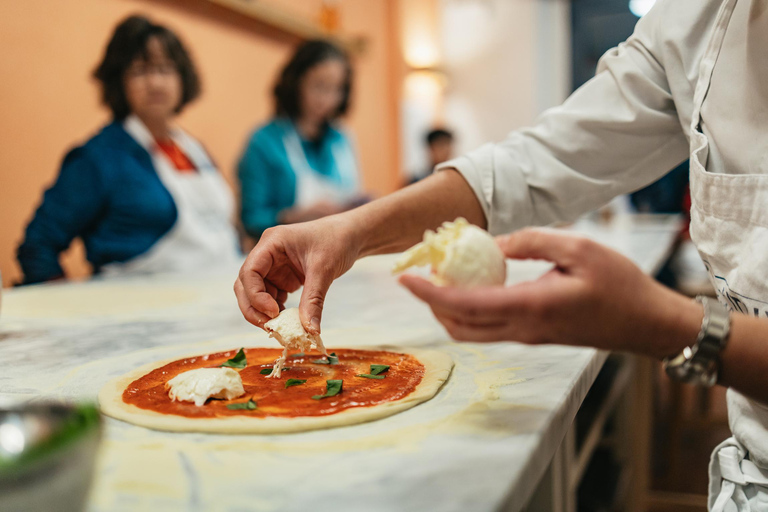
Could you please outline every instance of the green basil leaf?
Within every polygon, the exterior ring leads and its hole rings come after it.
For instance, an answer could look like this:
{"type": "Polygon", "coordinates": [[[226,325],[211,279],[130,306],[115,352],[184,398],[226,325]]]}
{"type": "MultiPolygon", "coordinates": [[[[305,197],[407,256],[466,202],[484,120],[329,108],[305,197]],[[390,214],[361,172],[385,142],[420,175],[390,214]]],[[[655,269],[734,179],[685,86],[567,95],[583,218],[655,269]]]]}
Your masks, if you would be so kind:
{"type": "Polygon", "coordinates": [[[331,353],[328,357],[327,359],[319,359],[311,361],[312,363],[317,364],[327,364],[334,365],[339,364],[339,359],[335,353],[331,353]]]}
{"type": "Polygon", "coordinates": [[[305,353],[301,352],[299,353],[297,353],[290,356],[288,357],[304,357],[305,355],[305,353]]]}
{"type": "Polygon", "coordinates": [[[239,403],[229,404],[226,407],[231,410],[253,410],[257,409],[257,404],[251,399],[247,402],[243,402],[239,403]]]}
{"type": "Polygon", "coordinates": [[[385,377],[384,375],[364,374],[359,374],[356,376],[372,379],[384,379],[385,377]]]}
{"type": "Polygon", "coordinates": [[[243,348],[241,348],[234,357],[228,360],[219,367],[229,367],[239,369],[244,369],[247,365],[246,357],[243,348]]]}
{"type": "MultiPolygon", "coordinates": [[[[261,375],[269,375],[272,373],[273,369],[274,368],[263,368],[260,372],[261,375]]],[[[281,370],[283,371],[287,371],[291,369],[292,368],[286,367],[285,367],[281,370]]]]}
{"type": "Polygon", "coordinates": [[[371,364],[370,367],[370,374],[374,375],[378,375],[386,372],[390,369],[390,365],[383,365],[371,364]]]}
{"type": "Polygon", "coordinates": [[[327,380],[327,389],[325,395],[316,395],[311,398],[316,400],[337,395],[342,389],[343,380],[327,380]]]}
{"type": "Polygon", "coordinates": [[[285,384],[285,388],[287,388],[293,386],[304,384],[307,382],[307,379],[288,379],[285,384]]]}

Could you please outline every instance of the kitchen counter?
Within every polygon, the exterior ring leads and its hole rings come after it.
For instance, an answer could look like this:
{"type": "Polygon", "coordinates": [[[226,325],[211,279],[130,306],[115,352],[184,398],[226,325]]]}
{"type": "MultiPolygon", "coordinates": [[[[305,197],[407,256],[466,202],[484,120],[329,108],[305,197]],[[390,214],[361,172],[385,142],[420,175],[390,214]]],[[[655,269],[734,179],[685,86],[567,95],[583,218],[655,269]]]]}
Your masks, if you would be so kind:
{"type": "MultiPolygon", "coordinates": [[[[450,354],[456,364],[449,380],[432,400],[389,418],[349,427],[285,435],[234,435],[178,434],[154,431],[108,418],[89,509],[93,511],[152,510],[218,510],[335,511],[339,510],[458,511],[521,510],[532,496],[607,356],[593,349],[558,346],[527,346],[516,343],[458,343],[451,341],[426,307],[406,292],[389,273],[392,256],[365,258],[333,285],[326,301],[322,339],[328,347],[388,345],[436,349],[450,354]]],[[[47,399],[94,400],[105,381],[156,360],[248,346],[277,346],[276,342],[241,318],[232,290],[236,268],[219,274],[100,280],[77,283],[54,283],[3,291],[0,319],[0,400],[22,401],[47,399]]],[[[655,273],[668,255],[680,225],[677,217],[627,217],[605,225],[583,221],[570,228],[612,246],[632,258],[646,273],[655,273]]],[[[535,278],[550,268],[545,262],[509,262],[510,282],[535,278]]],[[[297,305],[297,293],[287,305],[297,305]]]]}

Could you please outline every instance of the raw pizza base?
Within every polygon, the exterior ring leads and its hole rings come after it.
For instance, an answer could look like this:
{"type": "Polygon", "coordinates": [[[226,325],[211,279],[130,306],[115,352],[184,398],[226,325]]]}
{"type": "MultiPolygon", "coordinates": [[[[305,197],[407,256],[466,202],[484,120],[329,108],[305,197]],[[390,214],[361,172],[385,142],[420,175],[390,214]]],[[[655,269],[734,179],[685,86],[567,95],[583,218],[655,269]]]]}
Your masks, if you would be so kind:
{"type": "Polygon", "coordinates": [[[357,350],[384,350],[410,354],[416,357],[425,368],[424,376],[413,392],[400,400],[371,406],[350,408],[327,416],[249,418],[242,416],[211,418],[192,418],[160,413],[137,407],[122,400],[122,394],[129,384],[157,368],[184,358],[178,357],[145,365],[110,381],[103,387],[98,396],[101,411],[108,416],[133,424],[153,429],[174,432],[197,432],[227,434],[280,434],[347,426],[372,421],[390,416],[413,407],[434,397],[450,375],[454,363],[449,355],[439,351],[391,347],[353,347],[357,350]]]}

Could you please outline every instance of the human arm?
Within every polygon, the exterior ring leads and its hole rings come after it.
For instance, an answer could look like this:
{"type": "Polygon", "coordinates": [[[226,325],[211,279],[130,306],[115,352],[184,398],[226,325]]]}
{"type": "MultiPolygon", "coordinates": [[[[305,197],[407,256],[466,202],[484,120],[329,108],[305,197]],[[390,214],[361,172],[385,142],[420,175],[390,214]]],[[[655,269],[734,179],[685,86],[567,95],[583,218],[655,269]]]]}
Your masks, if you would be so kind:
{"type": "Polygon", "coordinates": [[[445,221],[462,215],[471,222],[483,226],[485,221],[478,201],[465,180],[456,171],[446,171],[434,175],[414,185],[345,213],[324,218],[314,222],[282,226],[267,230],[247,258],[235,283],[235,291],[239,306],[246,319],[257,326],[277,315],[288,293],[295,291],[303,284],[304,288],[300,308],[302,321],[307,329],[318,333],[324,297],[332,281],[346,272],[358,257],[402,250],[421,239],[425,227],[434,228],[445,221]]]}
{"type": "Polygon", "coordinates": [[[238,175],[240,183],[241,203],[241,220],[245,229],[248,234],[257,238],[267,229],[280,224],[279,213],[291,203],[286,190],[294,185],[281,170],[274,154],[276,150],[270,151],[268,146],[273,143],[265,136],[257,132],[250,141],[238,164],[238,175]]]}
{"type": "Polygon", "coordinates": [[[104,204],[104,189],[100,173],[82,148],[71,151],[65,158],[60,172],[54,185],[44,193],[43,199],[32,220],[27,227],[24,240],[17,250],[17,256],[24,275],[24,284],[43,282],[62,277],[64,274],[58,260],[59,254],[69,246],[73,239],[86,233],[98,220],[104,204]]]}
{"type": "Polygon", "coordinates": [[[278,312],[277,303],[265,294],[265,277],[283,264],[266,255],[293,251],[290,288],[274,283],[275,289],[290,293],[305,284],[300,307],[305,326],[319,316],[325,293],[331,281],[347,270],[356,257],[401,250],[420,240],[423,232],[459,215],[495,233],[508,232],[523,226],[571,218],[623,192],[638,188],[662,175],[687,157],[687,144],[663,66],[655,57],[655,25],[660,17],[651,15],[640,22],[637,33],[626,43],[602,58],[599,74],[568,99],[563,106],[547,111],[533,128],[512,133],[504,142],[489,145],[437,167],[443,170],[428,179],[358,209],[294,230],[274,231],[256,247],[244,265],[236,289],[241,309],[254,324],[278,312]],[[334,225],[343,235],[336,244],[319,249],[318,241],[332,233],[334,225]]]}
{"type": "MultiPolygon", "coordinates": [[[[498,341],[511,340],[534,344],[552,343],[595,347],[600,349],[626,351],[660,360],[677,354],[695,343],[702,323],[703,310],[700,304],[660,284],[645,274],[625,257],[590,240],[548,230],[529,229],[496,239],[507,257],[518,259],[534,258],[552,261],[556,267],[536,280],[507,287],[464,289],[436,286],[425,280],[411,275],[402,276],[399,281],[428,305],[453,338],[464,341],[498,341]]],[[[733,388],[764,403],[768,403],[768,388],[764,385],[768,372],[768,320],[752,318],[742,314],[732,314],[732,327],[729,341],[721,356],[720,384],[733,388]]]]}

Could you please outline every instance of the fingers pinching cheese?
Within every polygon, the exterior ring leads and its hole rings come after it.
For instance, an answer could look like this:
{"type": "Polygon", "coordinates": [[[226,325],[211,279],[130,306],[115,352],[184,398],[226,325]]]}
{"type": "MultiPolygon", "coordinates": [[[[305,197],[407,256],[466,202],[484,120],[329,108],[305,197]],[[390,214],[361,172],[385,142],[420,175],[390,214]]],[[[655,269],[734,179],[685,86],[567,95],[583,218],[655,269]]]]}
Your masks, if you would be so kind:
{"type": "Polygon", "coordinates": [[[289,351],[290,350],[302,352],[307,352],[313,348],[317,348],[323,355],[327,355],[324,345],[319,335],[312,335],[305,330],[301,322],[298,308],[290,308],[281,312],[278,316],[264,324],[264,329],[284,347],[283,354],[275,362],[273,370],[268,377],[273,378],[279,378],[289,351]]]}

